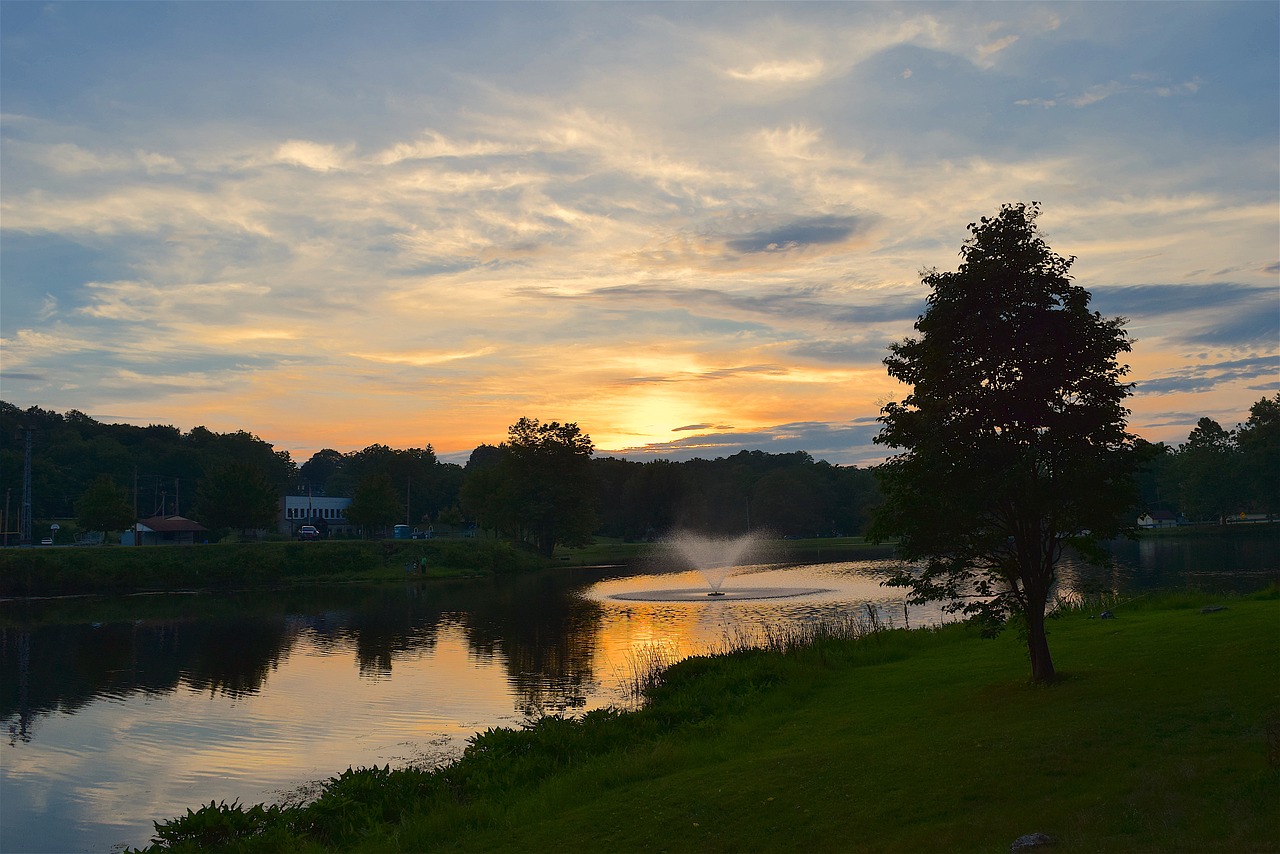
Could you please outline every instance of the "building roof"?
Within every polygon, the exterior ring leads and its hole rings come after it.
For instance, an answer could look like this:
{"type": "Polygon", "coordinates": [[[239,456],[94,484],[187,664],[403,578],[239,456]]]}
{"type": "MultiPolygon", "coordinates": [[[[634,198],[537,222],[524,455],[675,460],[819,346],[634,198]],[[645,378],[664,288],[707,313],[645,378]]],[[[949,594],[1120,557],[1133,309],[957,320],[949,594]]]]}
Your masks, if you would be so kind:
{"type": "Polygon", "coordinates": [[[168,516],[157,516],[139,520],[138,526],[157,533],[174,532],[201,532],[208,531],[205,527],[187,518],[175,515],[168,516]]]}

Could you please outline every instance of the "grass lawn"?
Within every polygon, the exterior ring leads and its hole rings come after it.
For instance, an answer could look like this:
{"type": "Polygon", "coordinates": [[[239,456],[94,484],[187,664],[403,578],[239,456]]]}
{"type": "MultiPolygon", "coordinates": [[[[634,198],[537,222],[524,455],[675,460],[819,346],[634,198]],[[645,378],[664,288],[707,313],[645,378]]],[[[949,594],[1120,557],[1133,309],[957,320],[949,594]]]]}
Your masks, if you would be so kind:
{"type": "MultiPolygon", "coordinates": [[[[877,634],[855,641],[823,641],[790,653],[751,651],[679,663],[666,674],[647,708],[637,713],[547,723],[522,732],[483,736],[456,768],[429,777],[413,806],[378,823],[318,834],[328,846],[342,850],[469,851],[749,852],[753,851],[998,852],[1024,833],[1043,832],[1058,840],[1053,852],[1280,851],[1280,598],[1269,596],[1212,600],[1190,595],[1115,608],[1116,620],[1076,612],[1050,622],[1050,641],[1062,679],[1050,688],[1030,685],[1025,653],[1015,633],[984,641],[969,627],[877,634]],[[1212,602],[1226,610],[1201,613],[1212,602]]],[[[267,844],[268,833],[257,848],[281,850],[310,846],[316,835],[267,844]]]]}

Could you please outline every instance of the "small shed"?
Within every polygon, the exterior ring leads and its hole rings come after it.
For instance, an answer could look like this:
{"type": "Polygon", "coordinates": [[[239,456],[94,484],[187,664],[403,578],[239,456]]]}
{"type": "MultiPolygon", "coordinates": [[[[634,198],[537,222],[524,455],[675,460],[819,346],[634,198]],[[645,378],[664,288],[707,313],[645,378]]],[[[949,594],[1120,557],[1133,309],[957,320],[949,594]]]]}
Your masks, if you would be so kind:
{"type": "Polygon", "coordinates": [[[122,537],[122,544],[129,545],[134,544],[133,534],[136,529],[139,545],[188,545],[203,540],[208,529],[198,523],[185,517],[171,515],[169,516],[157,516],[139,520],[134,529],[125,531],[122,537]]]}
{"type": "Polygon", "coordinates": [[[1155,528],[1176,527],[1179,522],[1175,514],[1167,510],[1152,510],[1137,519],[1137,523],[1140,528],[1148,529],[1155,528]]]}

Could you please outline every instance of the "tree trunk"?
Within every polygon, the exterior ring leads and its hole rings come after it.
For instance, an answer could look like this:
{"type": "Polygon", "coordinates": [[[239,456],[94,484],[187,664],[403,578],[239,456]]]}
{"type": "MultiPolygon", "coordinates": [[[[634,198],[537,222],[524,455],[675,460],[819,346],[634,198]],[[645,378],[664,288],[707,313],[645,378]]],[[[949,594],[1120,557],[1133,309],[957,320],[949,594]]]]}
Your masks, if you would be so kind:
{"type": "Polygon", "coordinates": [[[1033,605],[1026,616],[1027,624],[1027,643],[1032,673],[1032,681],[1040,685],[1054,682],[1056,674],[1047,640],[1043,603],[1037,606],[1033,605]]]}
{"type": "Polygon", "coordinates": [[[541,533],[536,537],[537,548],[540,554],[549,558],[553,556],[556,543],[554,535],[545,533],[541,533]]]}

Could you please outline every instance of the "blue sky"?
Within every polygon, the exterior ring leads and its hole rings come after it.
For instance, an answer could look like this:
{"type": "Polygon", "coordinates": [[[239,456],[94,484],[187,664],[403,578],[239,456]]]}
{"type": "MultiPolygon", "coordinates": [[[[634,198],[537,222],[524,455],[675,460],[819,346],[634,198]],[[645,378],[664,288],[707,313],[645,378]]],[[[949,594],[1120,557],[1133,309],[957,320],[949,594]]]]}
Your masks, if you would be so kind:
{"type": "Polygon", "coordinates": [[[523,415],[580,423],[603,452],[715,457],[744,448],[807,451],[836,463],[873,463],[885,453],[870,443],[880,406],[905,392],[883,372],[885,345],[908,334],[923,304],[922,269],[954,269],[966,224],[1010,201],[1041,201],[1041,229],[1105,314],[1130,318],[1133,430],[1150,439],[1180,443],[1202,415],[1232,427],[1257,399],[1280,392],[1280,6],[1273,3],[785,3],[4,3],[0,7],[0,397],[17,405],[80,410],[100,419],[252,431],[303,461],[319,447],[424,446],[464,456],[523,415]]]}

